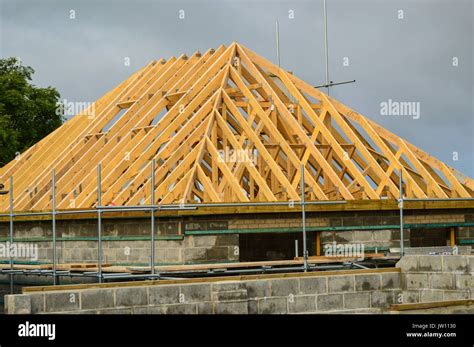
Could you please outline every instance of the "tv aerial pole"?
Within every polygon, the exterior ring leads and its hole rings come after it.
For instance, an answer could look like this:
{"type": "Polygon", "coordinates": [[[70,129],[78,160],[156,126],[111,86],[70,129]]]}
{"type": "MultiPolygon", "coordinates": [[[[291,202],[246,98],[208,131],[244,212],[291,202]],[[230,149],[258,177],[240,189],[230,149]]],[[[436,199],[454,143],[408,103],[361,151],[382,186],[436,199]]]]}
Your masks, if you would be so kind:
{"type": "Polygon", "coordinates": [[[353,80],[338,82],[334,83],[334,82],[329,80],[329,61],[328,38],[328,29],[327,6],[327,0],[323,0],[323,4],[324,26],[324,35],[325,57],[325,76],[326,80],[325,84],[321,85],[315,86],[315,88],[325,88],[327,89],[327,93],[329,96],[329,88],[333,86],[351,83],[355,83],[355,80],[353,80]]]}

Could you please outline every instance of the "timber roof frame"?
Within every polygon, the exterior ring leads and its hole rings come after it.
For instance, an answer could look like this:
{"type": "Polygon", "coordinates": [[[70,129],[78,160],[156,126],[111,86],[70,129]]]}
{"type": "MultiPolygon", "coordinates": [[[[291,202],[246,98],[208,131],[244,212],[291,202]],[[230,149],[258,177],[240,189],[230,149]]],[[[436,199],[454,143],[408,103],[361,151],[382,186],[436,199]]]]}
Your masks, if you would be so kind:
{"type": "MultiPolygon", "coordinates": [[[[205,52],[153,61],[132,75],[81,113],[75,116],[0,170],[0,181],[8,191],[10,175],[14,178],[14,207],[19,210],[47,210],[52,208],[51,171],[56,171],[57,209],[91,208],[97,205],[97,165],[101,163],[103,175],[101,185],[102,205],[151,205],[151,159],[155,160],[155,204],[300,201],[301,164],[305,172],[305,199],[315,201],[396,199],[399,195],[399,171],[403,171],[404,197],[426,199],[474,198],[474,181],[408,142],[238,43],[205,52]],[[246,154],[238,160],[222,154],[228,152],[246,154]]],[[[0,212],[9,210],[8,195],[0,195],[0,212]]]]}

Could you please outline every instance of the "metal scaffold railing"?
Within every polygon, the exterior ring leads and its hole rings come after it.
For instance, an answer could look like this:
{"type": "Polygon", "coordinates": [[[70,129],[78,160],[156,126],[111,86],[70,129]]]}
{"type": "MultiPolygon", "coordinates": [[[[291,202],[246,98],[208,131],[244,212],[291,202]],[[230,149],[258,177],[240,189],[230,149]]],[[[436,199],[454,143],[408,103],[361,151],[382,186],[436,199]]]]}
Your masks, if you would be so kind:
{"type": "MultiPolygon", "coordinates": [[[[43,269],[27,270],[15,269],[15,261],[10,254],[9,269],[4,269],[0,272],[10,274],[10,292],[14,293],[14,276],[19,274],[26,275],[40,275],[51,276],[53,280],[53,285],[58,285],[60,277],[66,276],[73,277],[95,277],[100,283],[106,279],[114,280],[135,278],[148,279],[167,279],[167,275],[156,271],[156,243],[156,212],[163,211],[173,211],[194,210],[204,207],[208,208],[245,206],[249,207],[268,206],[301,206],[303,252],[303,262],[302,266],[272,268],[263,266],[255,269],[229,269],[219,270],[219,273],[235,274],[240,273],[299,271],[307,272],[311,269],[336,269],[344,266],[338,265],[319,265],[309,264],[308,257],[306,222],[306,214],[305,205],[325,205],[346,204],[346,200],[322,201],[307,201],[305,197],[305,181],[304,166],[301,167],[301,200],[284,202],[280,201],[274,202],[200,203],[176,204],[157,204],[154,191],[155,181],[155,161],[152,159],[150,178],[151,188],[151,195],[150,204],[146,205],[120,206],[102,206],[101,179],[102,175],[100,162],[97,167],[97,204],[95,208],[68,210],[56,210],[56,172],[52,170],[51,177],[52,209],[48,211],[34,212],[14,212],[14,179],[10,176],[9,201],[9,213],[0,215],[4,217],[9,217],[9,243],[14,244],[14,217],[29,217],[50,216],[52,224],[52,257],[51,261],[52,269],[43,269]],[[102,220],[103,214],[114,212],[138,212],[150,212],[150,256],[149,273],[136,274],[130,273],[103,273],[103,227],[102,220]],[[97,271],[85,271],[78,273],[65,270],[58,270],[57,245],[57,215],[74,215],[76,214],[95,214],[97,219],[97,271]]],[[[403,217],[404,201],[436,201],[445,199],[410,199],[404,198],[402,172],[400,172],[399,190],[400,194],[398,201],[400,217],[400,254],[404,255],[404,222],[403,217]]],[[[455,199],[456,200],[474,200],[470,198],[455,199]]],[[[357,267],[363,267],[362,265],[353,264],[357,267]]],[[[210,270],[208,274],[214,272],[210,270]]]]}

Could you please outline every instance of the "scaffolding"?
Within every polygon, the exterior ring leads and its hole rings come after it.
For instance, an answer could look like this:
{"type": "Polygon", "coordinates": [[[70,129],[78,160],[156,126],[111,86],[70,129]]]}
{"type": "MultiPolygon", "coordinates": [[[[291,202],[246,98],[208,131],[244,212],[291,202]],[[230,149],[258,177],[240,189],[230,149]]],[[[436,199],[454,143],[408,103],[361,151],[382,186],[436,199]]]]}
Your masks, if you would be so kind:
{"type": "MultiPolygon", "coordinates": [[[[305,205],[325,205],[344,204],[348,201],[306,201],[304,194],[305,181],[303,167],[301,177],[301,201],[275,202],[221,203],[173,204],[157,204],[126,206],[102,206],[101,201],[101,164],[97,165],[97,207],[90,209],[68,210],[57,210],[55,205],[56,177],[55,169],[51,174],[51,189],[53,205],[50,211],[15,212],[13,203],[14,187],[13,177],[10,177],[9,201],[10,201],[9,213],[0,215],[0,217],[9,217],[9,240],[12,245],[14,241],[14,217],[38,216],[50,216],[52,223],[52,269],[15,269],[13,257],[9,261],[10,269],[0,269],[0,273],[10,275],[10,292],[14,292],[14,275],[25,275],[48,276],[53,278],[53,285],[57,285],[59,277],[83,277],[96,278],[100,284],[105,280],[156,279],[175,279],[179,276],[188,277],[259,273],[288,272],[343,269],[354,268],[368,268],[361,263],[348,261],[342,261],[338,264],[316,264],[308,261],[306,218],[305,205]],[[285,267],[282,263],[272,267],[272,261],[265,264],[256,263],[254,267],[248,265],[229,269],[210,266],[207,272],[182,271],[178,272],[156,272],[155,259],[155,223],[156,213],[160,211],[172,211],[195,210],[201,207],[276,206],[287,206],[290,205],[300,206],[301,210],[303,245],[303,263],[285,267]],[[101,222],[103,214],[114,212],[138,212],[150,212],[150,241],[150,261],[148,273],[107,273],[103,271],[102,228],[101,222]],[[97,218],[97,247],[98,271],[73,272],[68,270],[57,270],[57,249],[56,220],[56,215],[73,215],[75,214],[95,214],[97,218]]],[[[403,236],[404,226],[403,217],[404,201],[439,201],[454,199],[408,199],[403,197],[403,180],[400,174],[400,196],[398,200],[400,219],[400,257],[404,254],[404,240],[403,236]]],[[[154,186],[154,165],[151,165],[151,185],[154,186]]],[[[470,198],[459,198],[453,200],[474,200],[470,198]]],[[[153,193],[151,201],[155,201],[153,193]]]]}
{"type": "MultiPolygon", "coordinates": [[[[304,187],[302,191],[302,201],[274,202],[226,203],[217,204],[213,203],[185,204],[178,205],[174,204],[158,205],[154,204],[129,206],[101,206],[101,167],[100,162],[97,167],[97,207],[92,209],[62,210],[56,210],[56,174],[54,169],[51,174],[52,211],[32,212],[14,212],[14,183],[12,175],[10,179],[10,185],[9,196],[10,206],[8,214],[0,214],[0,217],[9,217],[9,240],[13,245],[14,237],[14,218],[30,216],[50,216],[52,223],[52,270],[40,269],[36,270],[14,269],[14,261],[10,256],[10,269],[1,269],[0,273],[10,274],[10,291],[13,293],[15,275],[28,275],[49,276],[53,277],[53,285],[57,284],[57,279],[62,276],[75,277],[89,277],[96,278],[100,284],[105,279],[168,279],[167,274],[155,273],[155,212],[160,211],[168,211],[194,209],[201,207],[246,206],[271,206],[302,205],[302,220],[305,220],[304,206],[316,204],[343,204],[347,201],[320,201],[305,202],[304,197],[304,187]],[[138,211],[149,212],[151,216],[150,221],[151,231],[150,236],[151,242],[150,247],[151,253],[149,274],[119,273],[104,273],[102,266],[102,214],[112,212],[134,212],[138,211]],[[86,271],[79,273],[63,270],[57,270],[56,239],[56,215],[86,214],[95,213],[97,217],[97,244],[98,272],[86,271]]],[[[264,272],[307,271],[311,269],[337,269],[349,265],[324,265],[316,266],[308,263],[308,251],[304,250],[304,261],[302,266],[283,267],[259,266],[255,269],[227,269],[215,271],[211,269],[204,275],[223,274],[249,273],[264,272]]],[[[154,161],[152,161],[151,170],[151,184],[154,188],[154,161]]],[[[306,240],[306,231],[303,221],[303,239],[306,240]]],[[[301,178],[303,188],[304,186],[304,173],[301,178]]],[[[151,201],[155,201],[153,189],[151,201]]],[[[306,249],[306,241],[303,248],[306,249]]]]}

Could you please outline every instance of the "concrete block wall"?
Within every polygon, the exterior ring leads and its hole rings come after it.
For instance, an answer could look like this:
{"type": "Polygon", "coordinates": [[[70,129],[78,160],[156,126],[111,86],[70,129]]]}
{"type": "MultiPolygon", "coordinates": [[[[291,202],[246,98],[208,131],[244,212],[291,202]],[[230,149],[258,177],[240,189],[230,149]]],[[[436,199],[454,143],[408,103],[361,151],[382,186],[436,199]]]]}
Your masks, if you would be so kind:
{"type": "Polygon", "coordinates": [[[244,280],[235,280],[231,278],[225,280],[205,279],[198,283],[165,283],[150,285],[145,282],[107,288],[76,289],[5,296],[5,313],[12,313],[156,313],[167,314],[184,313],[223,314],[232,313],[255,314],[330,313],[374,313],[387,312],[391,304],[399,304],[470,299],[474,299],[474,255],[409,255],[402,258],[397,265],[397,269],[363,270],[353,270],[349,272],[323,272],[259,278],[251,275],[244,280]]]}
{"type": "MultiPolygon", "coordinates": [[[[354,243],[363,244],[367,249],[380,248],[400,248],[400,231],[396,229],[383,229],[383,226],[399,224],[399,211],[358,211],[335,212],[307,213],[307,227],[358,227],[353,230],[343,231],[322,231],[321,236],[321,242],[322,246],[333,243],[354,243]],[[372,225],[381,228],[371,229],[372,225]],[[365,225],[367,229],[363,230],[365,225]]],[[[228,223],[229,229],[266,229],[301,228],[301,218],[299,214],[284,214],[272,216],[262,214],[245,216],[238,219],[230,219],[228,223]]],[[[409,224],[457,223],[474,221],[474,216],[466,211],[440,210],[406,210],[404,218],[404,223],[409,224]]],[[[457,241],[474,241],[474,227],[460,227],[457,233],[457,241]]],[[[405,228],[404,241],[405,246],[410,246],[411,229],[405,228]]]]}
{"type": "Polygon", "coordinates": [[[474,239],[474,227],[458,227],[456,233],[456,239],[458,242],[473,241],[474,239]]]}
{"type": "MultiPolygon", "coordinates": [[[[400,230],[381,230],[364,230],[342,231],[330,231],[321,233],[321,244],[323,252],[324,250],[324,246],[335,242],[339,244],[344,244],[348,243],[355,244],[363,244],[366,249],[378,248],[382,248],[384,249],[393,247],[398,249],[400,246],[400,230]]],[[[404,233],[404,242],[405,246],[409,246],[410,240],[410,230],[406,229],[404,233]]]]}
{"type": "Polygon", "coordinates": [[[402,300],[398,303],[411,303],[454,300],[469,299],[474,299],[474,255],[411,255],[403,257],[397,264],[397,267],[401,269],[402,293],[402,300]]]}
{"type": "MultiPolygon", "coordinates": [[[[103,218],[102,222],[103,232],[103,236],[150,236],[150,218],[103,218]]],[[[56,223],[56,230],[58,237],[93,237],[97,236],[97,219],[59,219],[56,223]]],[[[52,235],[52,222],[40,220],[38,221],[14,221],[14,237],[19,238],[46,237],[50,238],[52,235]]],[[[156,227],[155,231],[157,236],[173,235],[182,235],[181,224],[179,220],[166,220],[162,221],[156,218],[156,227]]],[[[9,234],[9,222],[2,222],[0,225],[0,237],[7,237],[9,234]]]]}
{"type": "Polygon", "coordinates": [[[87,314],[107,313],[130,314],[150,313],[167,314],[281,314],[304,313],[355,313],[384,312],[394,303],[400,291],[400,277],[397,271],[357,271],[353,274],[329,275],[315,273],[291,278],[276,278],[264,279],[177,284],[164,284],[91,289],[31,293],[18,295],[6,295],[5,312],[10,314],[47,313],[80,313],[87,314]]]}
{"type": "MultiPolygon", "coordinates": [[[[155,240],[155,255],[157,264],[179,264],[204,263],[224,261],[230,262],[239,260],[239,235],[222,234],[224,235],[188,235],[179,240],[155,240]]],[[[148,264],[150,260],[150,240],[112,240],[103,242],[103,259],[105,263],[120,264],[148,264]]],[[[69,240],[67,241],[58,241],[56,246],[58,263],[87,262],[97,262],[97,241],[83,241],[69,240]]],[[[38,262],[51,262],[52,256],[52,242],[41,240],[22,242],[23,243],[38,246],[38,262]]],[[[19,261],[29,261],[32,259],[14,258],[19,261]]],[[[0,257],[0,260],[9,261],[8,257],[0,257]]]]}
{"type": "MultiPolygon", "coordinates": [[[[368,249],[379,247],[381,248],[400,247],[400,231],[389,229],[385,230],[360,230],[338,231],[325,231],[321,233],[321,244],[323,252],[324,246],[334,242],[343,244],[348,243],[355,243],[362,244],[368,249]]],[[[370,225],[391,224],[395,224],[399,223],[399,217],[389,216],[383,220],[379,217],[367,216],[354,217],[350,215],[342,216],[338,213],[339,217],[320,217],[316,218],[312,217],[307,218],[307,227],[347,226],[355,226],[370,225]]],[[[241,219],[229,222],[229,229],[249,229],[296,228],[301,228],[301,216],[296,216],[293,218],[273,218],[241,219]]],[[[410,230],[406,229],[404,235],[404,244],[409,247],[410,234],[410,230]]]]}
{"type": "MultiPolygon", "coordinates": [[[[307,212],[306,226],[311,227],[332,227],[355,226],[374,226],[395,225],[399,224],[399,211],[344,211],[342,212],[307,212]]],[[[298,213],[273,214],[245,215],[235,219],[229,218],[228,225],[228,229],[248,229],[271,228],[282,228],[301,227],[301,215],[298,213]]],[[[473,215],[460,211],[445,210],[441,211],[423,210],[408,210],[404,212],[404,221],[408,224],[427,224],[438,223],[461,222],[470,222],[474,221],[473,215]]]]}
{"type": "MultiPolygon", "coordinates": [[[[230,234],[189,236],[186,231],[193,232],[210,229],[214,230],[227,229],[233,230],[258,229],[284,229],[301,227],[301,215],[297,213],[263,213],[257,214],[209,216],[167,217],[163,219],[157,219],[157,237],[168,237],[168,240],[157,240],[156,245],[156,262],[160,264],[176,264],[233,261],[239,260],[239,236],[230,234]],[[198,229],[187,228],[192,224],[197,224],[198,229]]],[[[366,249],[400,247],[400,230],[386,229],[370,230],[369,226],[378,226],[397,225],[399,221],[398,211],[342,211],[338,212],[307,212],[307,227],[358,227],[347,231],[325,231],[321,233],[322,251],[324,246],[334,242],[363,244],[366,249]]],[[[103,242],[104,260],[110,263],[129,264],[147,264],[150,260],[150,218],[130,218],[103,219],[103,236],[110,239],[103,242]]],[[[58,262],[97,262],[97,242],[92,240],[97,234],[97,220],[57,220],[57,238],[73,238],[73,240],[59,241],[57,245],[58,262]]],[[[20,239],[36,239],[24,243],[32,242],[38,246],[40,262],[50,262],[52,257],[51,236],[51,221],[20,221],[14,223],[14,237],[20,239]]],[[[474,216],[471,210],[406,210],[405,223],[429,223],[474,222],[474,216]]],[[[460,227],[457,231],[457,241],[468,242],[474,240],[474,227],[460,227]]],[[[8,236],[9,224],[3,221],[0,225],[0,236],[4,241],[8,236]]],[[[405,233],[405,246],[410,246],[410,237],[411,231],[407,229],[405,233]]]]}
{"type": "Polygon", "coordinates": [[[465,216],[466,215],[454,212],[448,214],[444,213],[444,214],[439,213],[423,214],[423,213],[404,215],[404,222],[408,224],[438,223],[459,222],[465,222],[466,220],[465,216]]]}
{"type": "MultiPolygon", "coordinates": [[[[385,211],[383,218],[375,212],[323,212],[315,214],[307,211],[306,227],[327,227],[350,226],[354,226],[391,225],[395,225],[399,223],[398,211],[385,211]]],[[[273,216],[267,214],[243,216],[237,219],[230,219],[228,225],[229,229],[247,229],[270,228],[301,228],[301,213],[287,214],[282,213],[273,216]]],[[[464,215],[460,215],[462,219],[464,220],[464,215]]]]}

